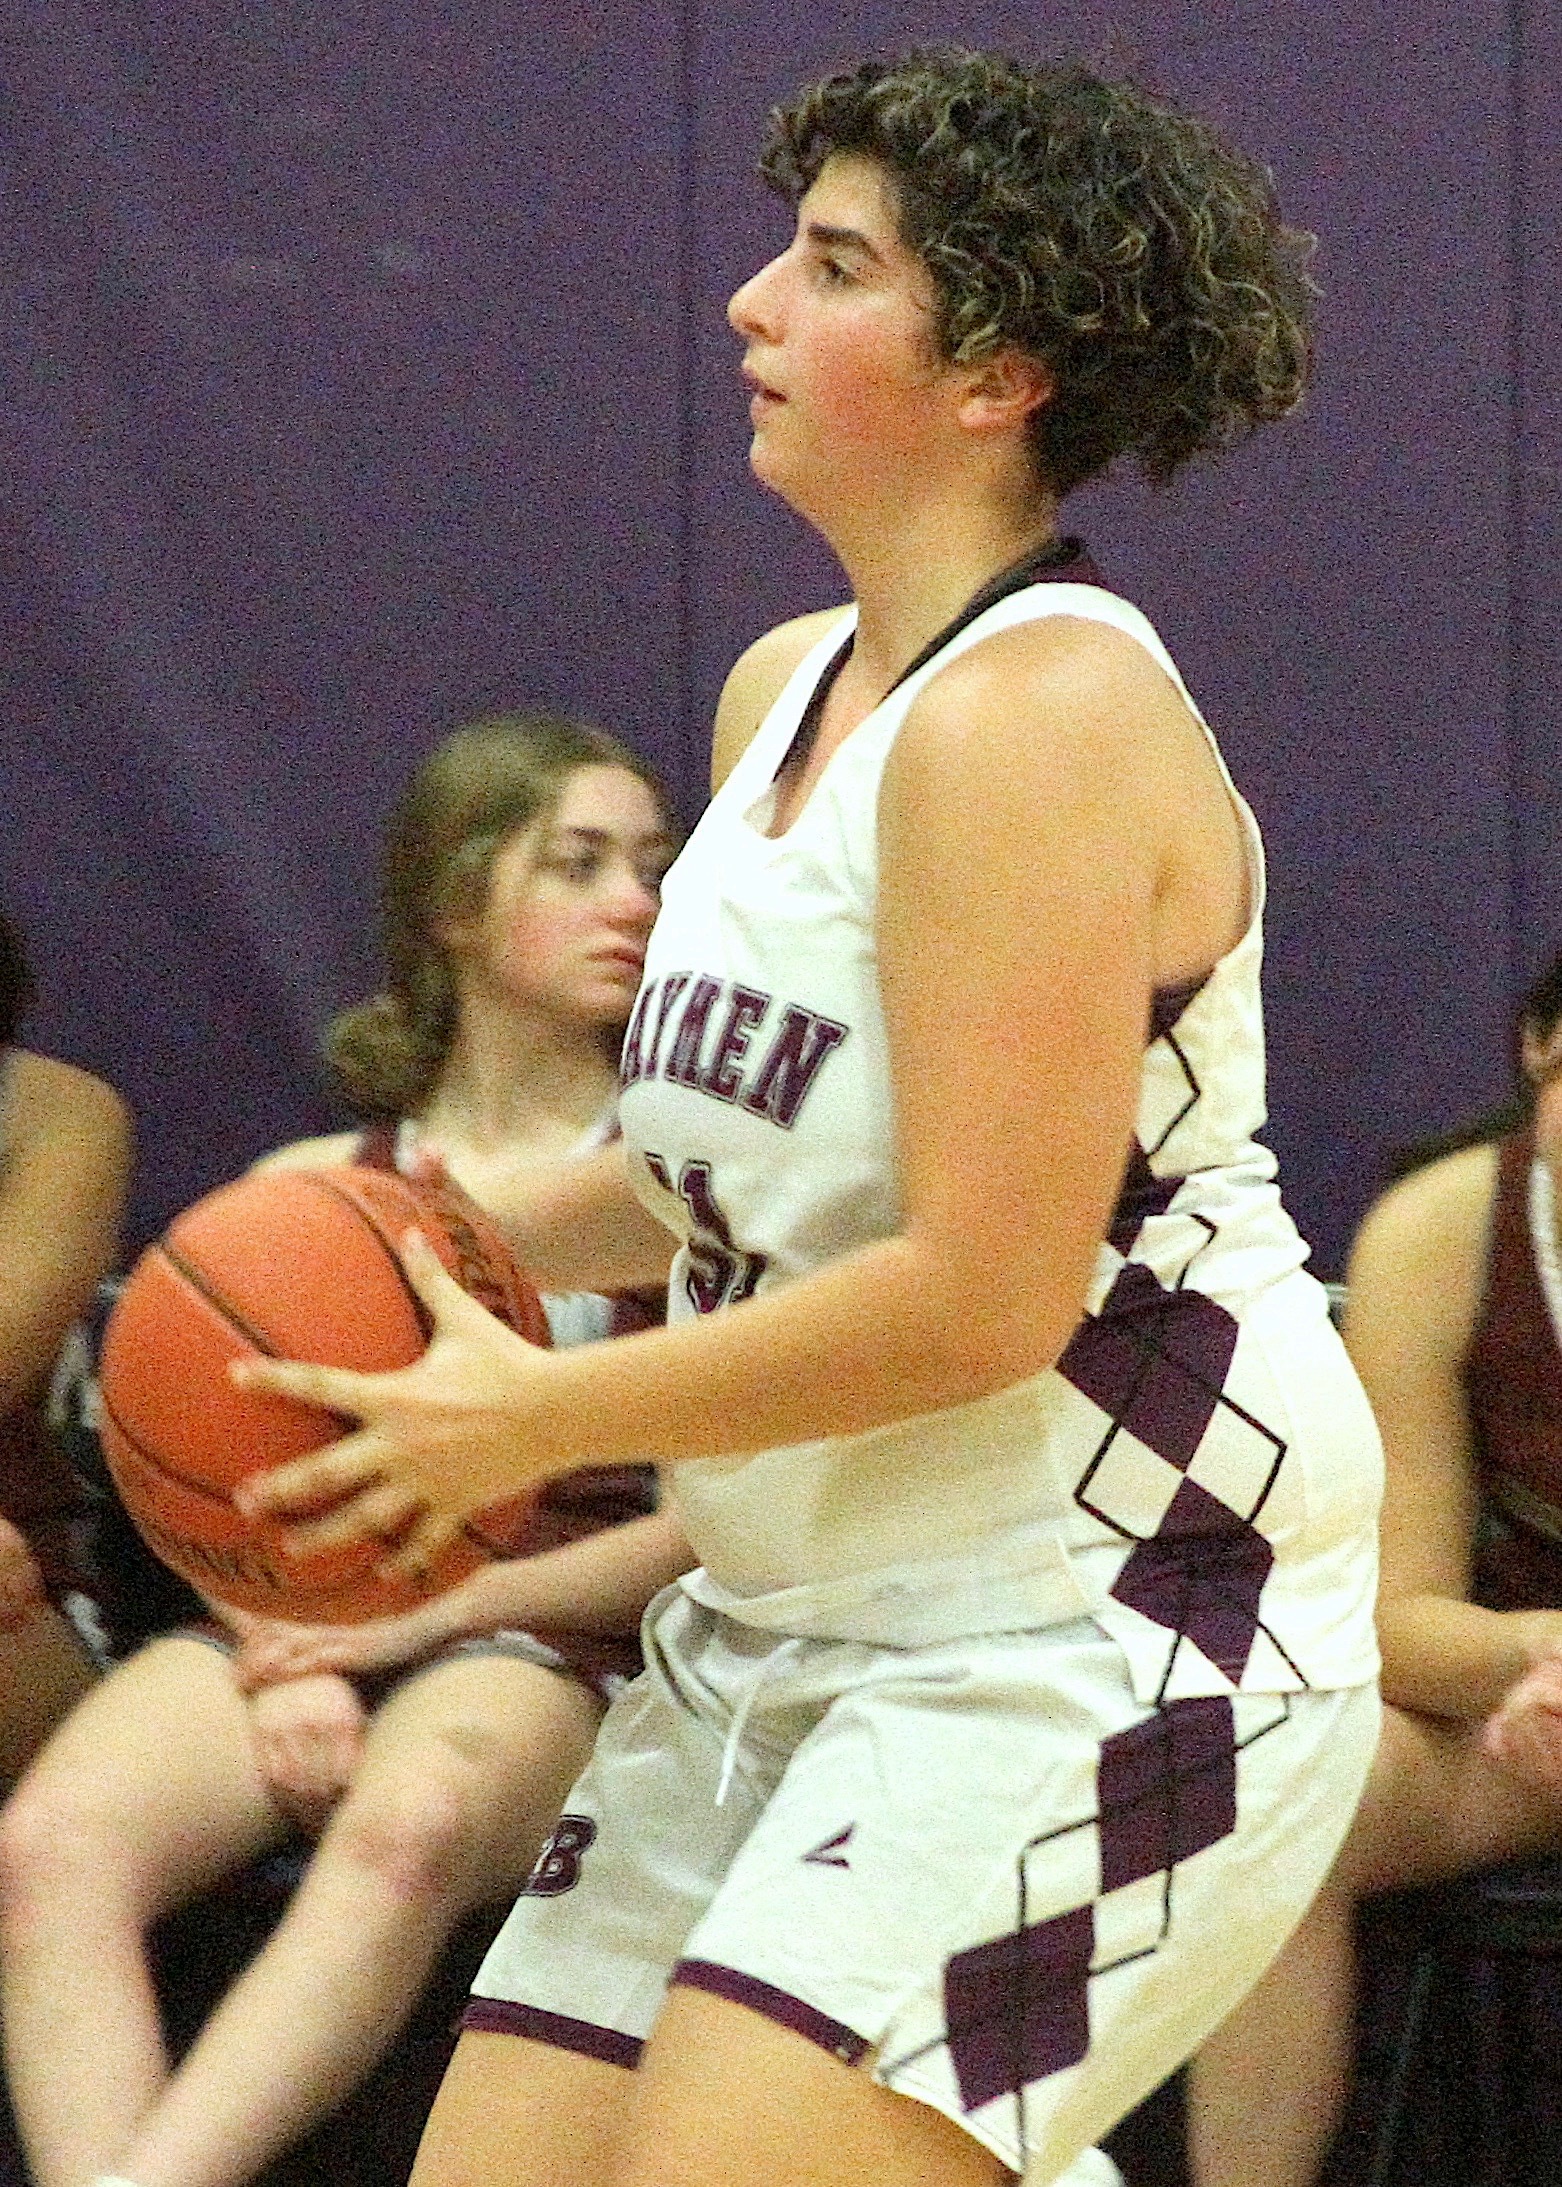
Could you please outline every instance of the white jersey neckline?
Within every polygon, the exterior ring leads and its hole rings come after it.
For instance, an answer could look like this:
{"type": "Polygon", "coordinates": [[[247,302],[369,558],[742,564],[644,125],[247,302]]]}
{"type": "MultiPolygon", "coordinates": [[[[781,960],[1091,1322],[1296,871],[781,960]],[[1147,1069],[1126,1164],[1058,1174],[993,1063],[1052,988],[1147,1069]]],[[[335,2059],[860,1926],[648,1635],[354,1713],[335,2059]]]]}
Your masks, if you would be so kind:
{"type": "Polygon", "coordinates": [[[958,629],[934,655],[895,685],[835,748],[789,827],[780,836],[767,833],[758,816],[774,802],[776,779],[823,674],[859,621],[857,604],[850,602],[794,668],[719,793],[751,851],[760,860],[781,856],[813,812],[828,807],[820,796],[844,755],[879,731],[893,734],[932,678],[971,647],[1004,630],[1052,615],[1108,624],[1139,644],[1163,672],[1200,729],[1237,816],[1243,842],[1248,914],[1239,937],[1200,975],[1155,989],[1158,994],[1202,985],[1261,941],[1267,897],[1267,872],[1261,832],[1252,810],[1237,788],[1215,735],[1153,625],[1132,603],[1102,585],[1049,578],[1009,592],[958,629]]]}

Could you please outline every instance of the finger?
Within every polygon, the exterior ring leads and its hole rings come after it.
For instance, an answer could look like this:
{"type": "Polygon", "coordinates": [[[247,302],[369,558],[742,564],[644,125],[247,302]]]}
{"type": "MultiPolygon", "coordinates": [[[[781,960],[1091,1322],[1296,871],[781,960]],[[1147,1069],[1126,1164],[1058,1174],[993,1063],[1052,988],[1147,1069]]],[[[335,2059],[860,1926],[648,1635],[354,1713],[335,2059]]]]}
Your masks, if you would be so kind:
{"type": "Polygon", "coordinates": [[[385,1377],[311,1363],[245,1356],[230,1362],[228,1372],[234,1383],[242,1389],[285,1396],[350,1420],[361,1418],[374,1399],[375,1385],[385,1377]]]}
{"type": "Polygon", "coordinates": [[[412,1228],[405,1232],[400,1242],[400,1257],[409,1280],[438,1325],[447,1325],[472,1311],[486,1315],[486,1311],[460,1284],[445,1266],[422,1231],[412,1228]]]}
{"type": "Polygon", "coordinates": [[[284,1552],[291,1558],[305,1558],[371,1539],[401,1549],[407,1538],[409,1529],[422,1508],[421,1497],[403,1484],[387,1482],[370,1488],[335,1508],[327,1516],[286,1528],[283,1539],[284,1552]]]}
{"type": "Polygon", "coordinates": [[[233,1661],[233,1676],[241,1691],[252,1694],[269,1686],[286,1682],[299,1673],[291,1650],[273,1645],[265,1649],[243,1650],[233,1661]]]}
{"type": "Polygon", "coordinates": [[[381,1577],[422,1581],[437,1558],[461,1532],[461,1519],[425,1509],[404,1532],[393,1553],[377,1568],[381,1577]]]}
{"type": "Polygon", "coordinates": [[[366,1432],[347,1436],[298,1461],[252,1474],[233,1491],[233,1502],[244,1517],[312,1515],[341,1502],[381,1478],[384,1471],[383,1449],[377,1438],[366,1432]]]}

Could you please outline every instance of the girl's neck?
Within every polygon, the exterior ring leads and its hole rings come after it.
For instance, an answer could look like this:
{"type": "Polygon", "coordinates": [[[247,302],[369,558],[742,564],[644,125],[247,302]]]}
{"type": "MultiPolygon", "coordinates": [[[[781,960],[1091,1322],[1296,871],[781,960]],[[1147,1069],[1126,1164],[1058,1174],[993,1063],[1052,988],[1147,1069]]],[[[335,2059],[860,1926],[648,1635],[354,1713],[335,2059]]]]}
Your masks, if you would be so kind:
{"type": "Polygon", "coordinates": [[[906,508],[893,518],[831,526],[826,535],[849,578],[859,614],[853,661],[854,684],[882,696],[924,648],[995,575],[1045,547],[1057,535],[1057,508],[1028,482],[1023,496],[930,502],[906,508]]]}
{"type": "Polygon", "coordinates": [[[461,1027],[439,1079],[418,1113],[417,1123],[434,1144],[481,1154],[574,1142],[598,1121],[615,1095],[617,1076],[607,1043],[591,1027],[572,1029],[520,1012],[468,1007],[463,1008],[461,1027]]]}

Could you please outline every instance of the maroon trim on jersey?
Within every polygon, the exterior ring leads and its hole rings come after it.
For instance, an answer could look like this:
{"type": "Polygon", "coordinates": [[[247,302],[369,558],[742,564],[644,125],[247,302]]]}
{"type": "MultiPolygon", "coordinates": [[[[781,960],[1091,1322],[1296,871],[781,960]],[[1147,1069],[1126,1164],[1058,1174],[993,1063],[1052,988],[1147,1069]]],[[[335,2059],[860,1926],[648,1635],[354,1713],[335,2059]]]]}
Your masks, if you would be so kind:
{"type": "Polygon", "coordinates": [[[1496,1509],[1496,1523],[1477,1548],[1475,1600],[1502,1611],[1556,1606],[1562,1586],[1562,1553],[1548,1520],[1562,1516],[1562,1363],[1536,1261],[1530,1227],[1529,1188],[1535,1141],[1532,1119],[1499,1143],[1483,1295],[1461,1371],[1472,1428],[1478,1479],[1496,1509]]]}
{"type": "MultiPolygon", "coordinates": [[[[983,612],[1015,593],[1042,582],[1064,582],[1090,585],[1111,591],[1080,537],[1069,535],[1052,542],[998,573],[934,636],[883,695],[884,700],[934,658],[983,612]]],[[[827,696],[853,650],[855,634],[850,632],[822,672],[774,778],[778,779],[790,765],[800,765],[814,745],[827,696]]]]}
{"type": "Polygon", "coordinates": [[[871,2046],[866,2038],[789,1993],[734,1969],[701,1960],[683,1959],[674,1966],[669,1983],[697,1988],[745,2007],[797,2033],[848,2065],[856,2066],[871,2046]]]}
{"type": "Polygon", "coordinates": [[[521,2037],[630,2070],[637,2068],[644,2047],[643,2040],[590,2023],[510,2001],[473,1996],[461,2017],[461,2032],[486,2032],[521,2037]]]}
{"type": "Polygon", "coordinates": [[[379,1119],[365,1126],[359,1136],[351,1158],[353,1165],[384,1171],[395,1172],[398,1125],[394,1119],[379,1119]]]}

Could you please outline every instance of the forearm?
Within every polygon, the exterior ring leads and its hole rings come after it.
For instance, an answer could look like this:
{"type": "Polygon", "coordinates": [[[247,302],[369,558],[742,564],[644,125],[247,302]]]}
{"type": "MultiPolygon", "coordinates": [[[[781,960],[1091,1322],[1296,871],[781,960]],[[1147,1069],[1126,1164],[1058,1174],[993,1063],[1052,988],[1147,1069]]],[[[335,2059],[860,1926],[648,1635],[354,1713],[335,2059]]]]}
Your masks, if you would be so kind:
{"type": "Polygon", "coordinates": [[[696,1562],[672,1514],[659,1512],[606,1530],[556,1550],[487,1566],[428,1606],[427,1617],[439,1624],[444,1639],[480,1636],[509,1627],[554,1629],[606,1635],[632,1632],[652,1597],[696,1562]]]}
{"type": "Polygon", "coordinates": [[[967,1401],[1024,1379],[1054,1361],[1079,1317],[1077,1298],[1066,1281],[1018,1287],[1010,1299],[929,1245],[902,1234],[860,1249],[774,1292],[695,1321],[553,1356],[526,1396],[524,1438],[535,1469],[553,1475],[587,1462],[614,1462],[645,1455],[669,1464],[868,1430],[967,1401]]]}
{"type": "Polygon", "coordinates": [[[1382,1686],[1385,1700],[1411,1712],[1456,1720],[1479,1720],[1495,1709],[1512,1686],[1532,1668],[1546,1650],[1562,1644],[1562,1612],[1541,1611],[1497,1612],[1472,1603],[1421,1593],[1379,1604],[1378,1627],[1384,1662],[1382,1686]]]}
{"type": "Polygon", "coordinates": [[[484,1195],[488,1211],[508,1235],[517,1255],[540,1288],[550,1291],[613,1291],[655,1288],[663,1285],[678,1241],[642,1204],[628,1181],[623,1146],[616,1142],[588,1158],[562,1165],[541,1186],[531,1177],[519,1182],[511,1195],[484,1195]]]}

